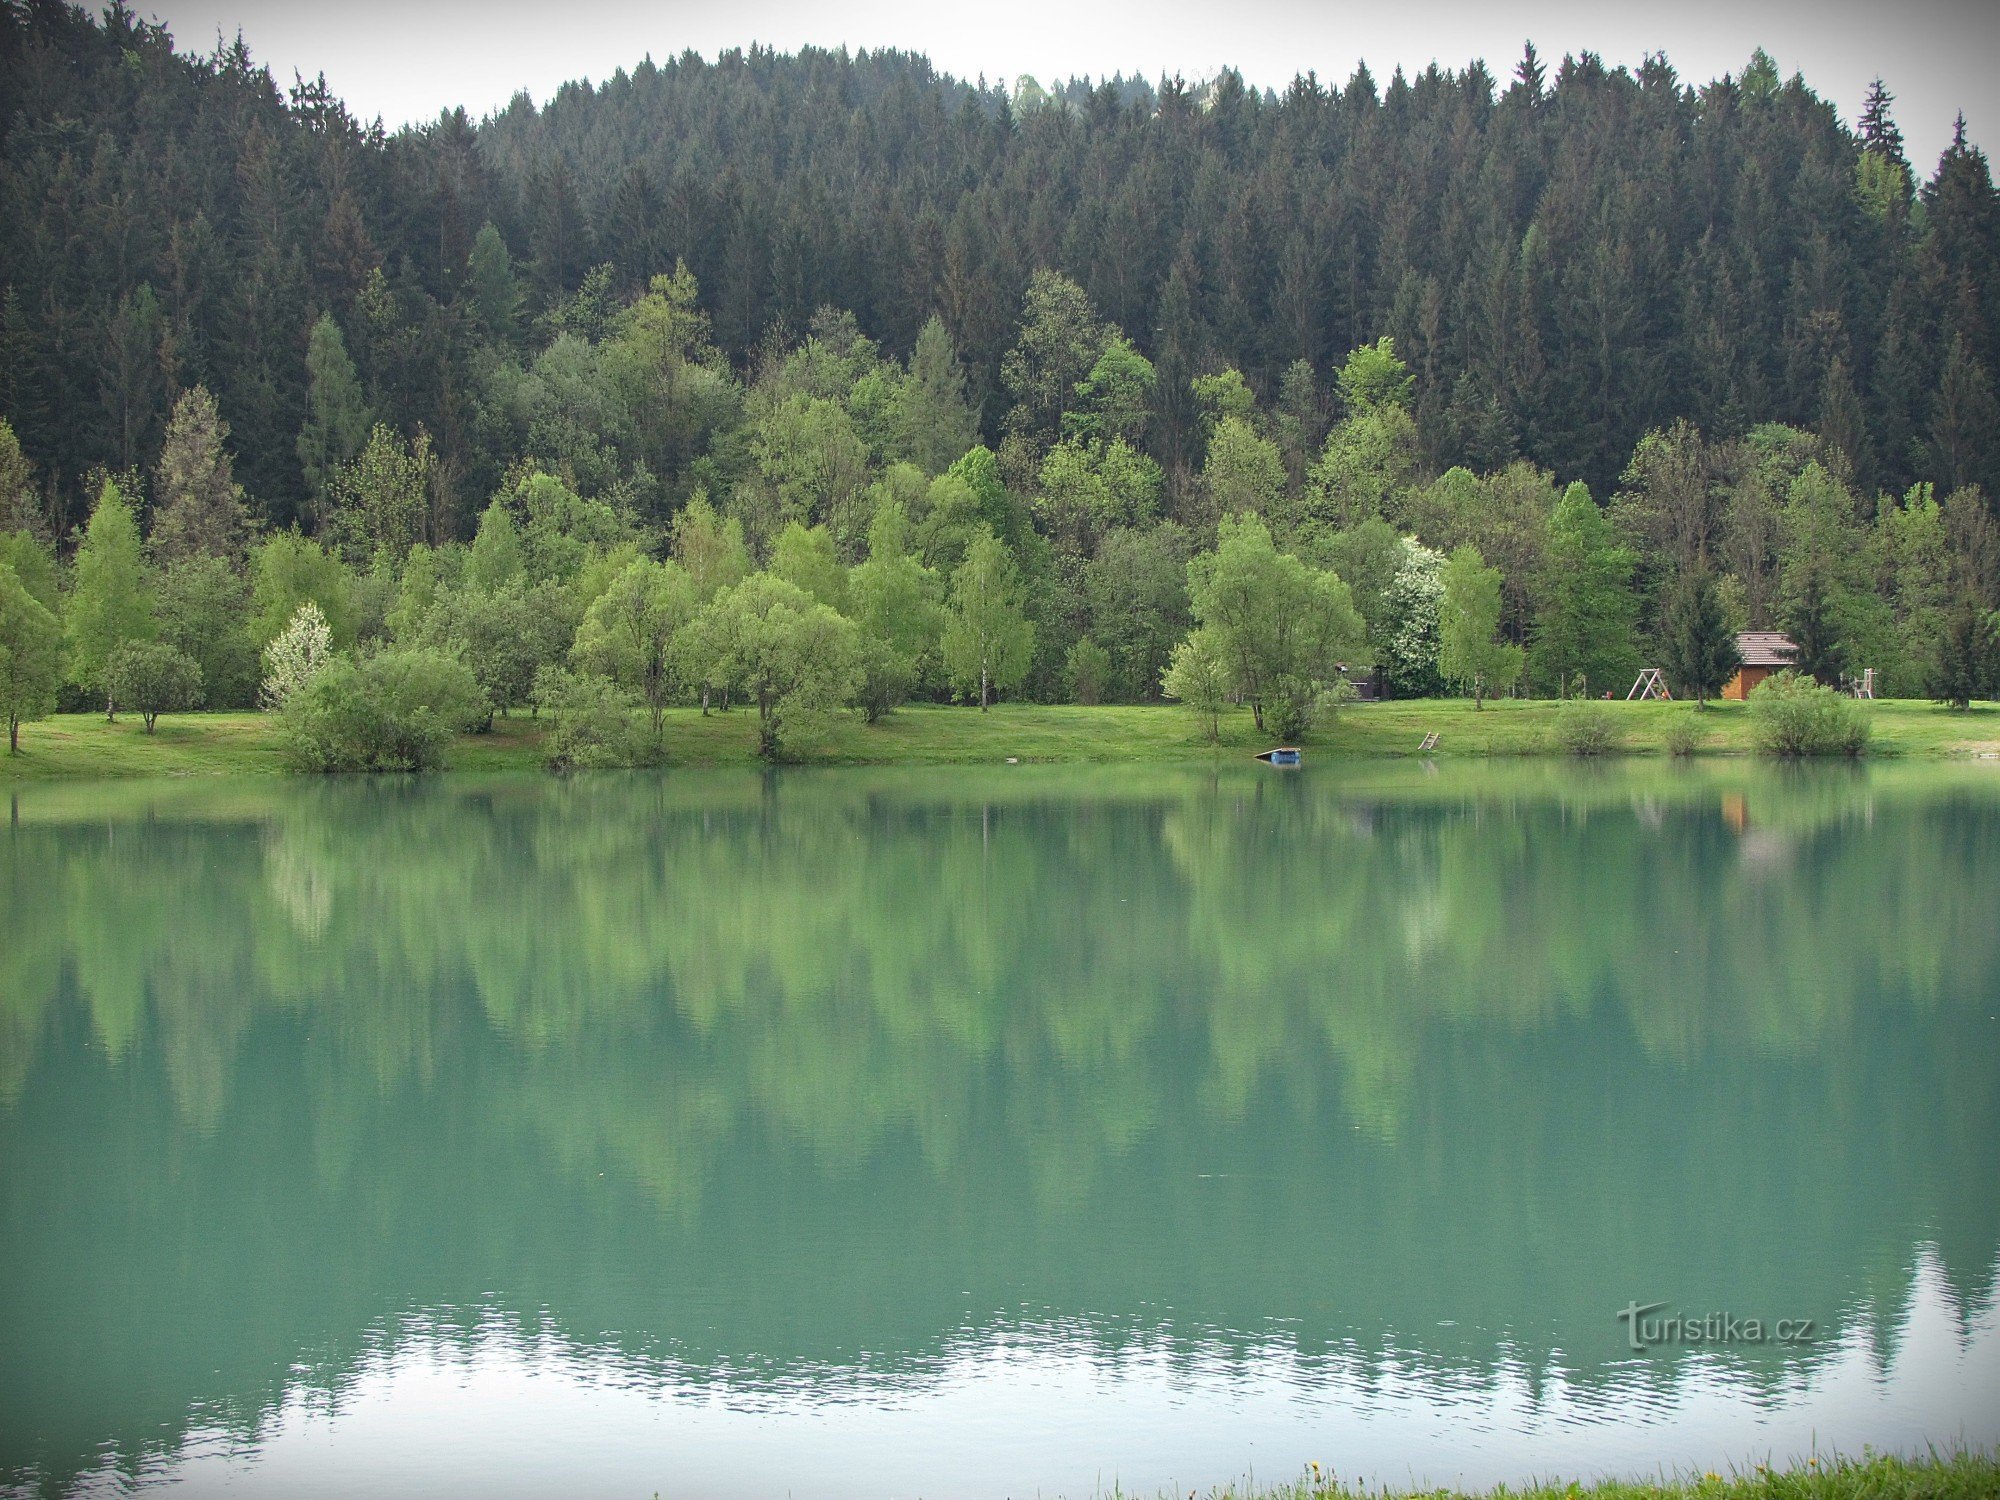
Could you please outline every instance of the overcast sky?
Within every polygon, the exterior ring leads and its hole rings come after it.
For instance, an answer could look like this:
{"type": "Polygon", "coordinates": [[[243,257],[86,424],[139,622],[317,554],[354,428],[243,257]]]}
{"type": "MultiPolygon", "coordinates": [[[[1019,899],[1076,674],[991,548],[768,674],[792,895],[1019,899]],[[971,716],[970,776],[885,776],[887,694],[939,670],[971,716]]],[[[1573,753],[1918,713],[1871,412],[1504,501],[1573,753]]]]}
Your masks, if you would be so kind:
{"type": "Polygon", "coordinates": [[[754,41],[786,51],[805,45],[899,48],[927,53],[940,68],[964,78],[1126,73],[1203,78],[1230,64],[1255,85],[1279,88],[1304,70],[1340,83],[1363,58],[1383,82],[1395,67],[1460,66],[1481,56],[1504,82],[1529,38],[1552,64],[1567,52],[1596,51],[1609,62],[1637,65],[1648,51],[1665,51],[1684,79],[1700,83],[1740,68],[1755,45],[1766,47],[1787,77],[1796,70],[1851,123],[1870,79],[1880,74],[1898,99],[1895,111],[1919,173],[1929,174],[1961,109],[1973,140],[1991,153],[2000,109],[1991,81],[2000,57],[2000,0],[1660,0],[1638,5],[1622,0],[1291,0],[1004,0],[988,4],[933,0],[569,0],[556,4],[493,0],[166,0],[153,8],[134,7],[166,22],[184,47],[203,52],[240,28],[253,53],[283,82],[321,72],[357,115],[395,125],[428,119],[453,104],[483,116],[524,88],[540,103],[567,79],[601,80],[649,55],[660,61],[692,48],[706,56],[754,41]]]}

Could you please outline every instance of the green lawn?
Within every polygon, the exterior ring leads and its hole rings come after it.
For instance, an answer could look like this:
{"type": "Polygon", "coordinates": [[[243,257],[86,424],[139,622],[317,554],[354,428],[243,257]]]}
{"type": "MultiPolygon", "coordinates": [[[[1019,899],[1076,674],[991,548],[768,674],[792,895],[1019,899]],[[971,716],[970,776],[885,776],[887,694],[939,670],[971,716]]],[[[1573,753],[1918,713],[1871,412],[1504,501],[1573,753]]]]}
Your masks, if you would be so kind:
{"type": "MultiPolygon", "coordinates": [[[[1987,1500],[2000,1492],[2000,1462],[1991,1455],[1956,1453],[1915,1460],[1878,1456],[1849,1460],[1819,1457],[1776,1469],[1756,1465],[1746,1472],[1676,1476],[1655,1481],[1582,1484],[1553,1481],[1517,1488],[1504,1487],[1483,1493],[1527,1500],[1987,1500]]],[[[1208,1500],[1349,1500],[1362,1496],[1426,1496],[1433,1500],[1465,1500],[1470,1492],[1451,1490],[1366,1489],[1349,1485],[1330,1473],[1308,1474],[1285,1485],[1232,1487],[1211,1492],[1208,1500]]]]}
{"type": "MultiPolygon", "coordinates": [[[[1172,705],[1091,707],[1003,704],[986,713],[963,707],[909,706],[872,725],[846,715],[801,759],[834,764],[972,764],[1020,761],[1180,762],[1253,753],[1276,742],[1256,730],[1247,710],[1224,717],[1220,744],[1211,747],[1195,714],[1172,705]]],[[[0,757],[0,780],[276,772],[284,770],[276,719],[255,712],[162,716],[155,735],[146,736],[136,715],[112,723],[93,713],[60,716],[22,726],[20,755],[0,757]]],[[[1510,699],[1476,710],[1466,700],[1423,700],[1346,707],[1304,740],[1307,751],[1344,756],[1415,756],[1426,732],[1437,731],[1439,758],[1552,754],[1558,704],[1510,699]]],[[[1960,714],[1921,701],[1872,704],[1875,755],[1933,757],[2000,756],[2000,705],[1982,704],[1960,714]]],[[[1748,754],[1752,748],[1749,717],[1742,704],[1719,704],[1699,713],[1690,703],[1610,703],[1627,753],[1662,754],[1666,727],[1677,718],[1693,719],[1706,729],[1703,754],[1748,754]]],[[[755,752],[755,716],[742,709],[705,716],[689,708],[668,711],[665,736],[668,765],[707,766],[751,763],[755,752]]],[[[462,736],[450,759],[453,770],[484,771],[537,768],[539,729],[533,719],[498,719],[491,734],[462,736]]]]}

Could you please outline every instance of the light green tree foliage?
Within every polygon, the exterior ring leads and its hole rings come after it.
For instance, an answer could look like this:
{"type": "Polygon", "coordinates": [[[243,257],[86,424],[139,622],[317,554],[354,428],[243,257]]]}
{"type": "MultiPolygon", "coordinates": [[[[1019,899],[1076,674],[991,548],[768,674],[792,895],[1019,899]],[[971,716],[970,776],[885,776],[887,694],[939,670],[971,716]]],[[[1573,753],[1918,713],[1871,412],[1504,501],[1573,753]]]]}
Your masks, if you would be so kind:
{"type": "Polygon", "coordinates": [[[265,674],[261,686],[261,698],[265,708],[280,709],[296,694],[311,684],[336,659],[332,632],[320,606],[309,600],[300,605],[287,625],[263,647],[261,657],[265,674]]]}
{"type": "Polygon", "coordinates": [[[1025,292],[1019,338],[1003,357],[1000,380],[1012,403],[1006,418],[1007,432],[1024,443],[1032,457],[1037,456],[1062,435],[1065,414],[1079,404],[1078,388],[1089,376],[1109,341],[1110,331],[1096,316],[1084,291],[1063,275],[1044,269],[1035,271],[1025,292]]]}
{"type": "Polygon", "coordinates": [[[454,656],[438,650],[398,648],[355,661],[338,657],[284,703],[283,729],[288,757],[300,769],[315,771],[424,771],[438,767],[453,737],[486,721],[491,712],[470,669],[454,656]]]}
{"type": "MultiPolygon", "coordinates": [[[[942,487],[934,481],[931,494],[933,512],[942,509],[968,523],[983,524],[1010,546],[1016,545],[1029,531],[1027,512],[1003,481],[997,455],[982,445],[972,449],[951,465],[943,479],[952,482],[942,487]]],[[[934,566],[944,567],[949,560],[926,551],[926,560],[934,566]]],[[[959,537],[959,554],[970,537],[969,531],[959,537]]]]}
{"type": "Polygon", "coordinates": [[[1369,657],[1364,626],[1345,583],[1334,573],[1311,568],[1294,555],[1277,552],[1263,519],[1247,514],[1221,521],[1216,551],[1195,556],[1187,566],[1192,613],[1229,666],[1231,692],[1251,705],[1258,728],[1293,736],[1308,728],[1324,694],[1339,680],[1342,666],[1365,665],[1369,657]]]}
{"type": "Polygon", "coordinates": [[[406,444],[386,425],[377,423],[358,457],[335,468],[327,486],[328,503],[333,509],[334,529],[348,558],[364,563],[384,554],[398,565],[413,544],[426,537],[435,460],[429,435],[421,430],[406,444]]]}
{"type": "Polygon", "coordinates": [[[978,418],[967,397],[965,379],[952,339],[939,318],[934,315],[921,328],[906,375],[895,394],[890,411],[893,456],[914,465],[926,475],[939,475],[978,443],[978,418]]]}
{"type": "Polygon", "coordinates": [[[1085,634],[1072,643],[1065,660],[1065,675],[1072,702],[1082,705],[1095,705],[1104,702],[1111,676],[1111,664],[1108,652],[1085,634]]]}
{"type": "Polygon", "coordinates": [[[1062,430],[1065,436],[1100,442],[1119,442],[1136,446],[1142,439],[1150,412],[1156,381],[1154,367],[1119,332],[1111,331],[1090,371],[1075,387],[1075,404],[1063,415],[1062,430]]]}
{"type": "Polygon", "coordinates": [[[848,573],[839,561],[832,534],[823,526],[807,527],[793,521],[780,532],[772,548],[770,572],[796,586],[819,602],[841,613],[847,612],[848,573]]]}
{"type": "Polygon", "coordinates": [[[632,721],[634,700],[628,692],[596,673],[569,671],[546,665],[535,678],[534,695],[547,726],[543,744],[544,763],[557,771],[630,766],[647,760],[657,747],[636,731],[632,721]]]}
{"type": "Polygon", "coordinates": [[[931,669],[944,625],[939,577],[909,551],[907,522],[901,506],[893,500],[882,505],[871,528],[868,558],[849,574],[850,615],[861,629],[859,702],[870,722],[893,709],[931,669]]]}
{"type": "Polygon", "coordinates": [[[1211,430],[1225,420],[1233,419],[1248,423],[1254,422],[1256,411],[1255,396],[1239,370],[1229,367],[1218,373],[1194,377],[1191,386],[1196,403],[1203,415],[1204,422],[1211,430]]]}
{"type": "Polygon", "coordinates": [[[1276,444],[1259,435],[1247,419],[1228,415],[1217,422],[1208,444],[1202,475],[1210,518],[1246,512],[1268,515],[1276,514],[1285,493],[1287,479],[1283,458],[1276,444]]]}
{"type": "Polygon", "coordinates": [[[186,654],[164,641],[127,641],[114,651],[108,669],[111,695],[118,704],[141,714],[146,734],[153,734],[158,716],[164,712],[180,712],[199,707],[204,699],[201,667],[186,654]]]}
{"type": "Polygon", "coordinates": [[[1320,456],[1308,473],[1304,510],[1309,520],[1337,528],[1348,528],[1374,516],[1402,525],[1412,501],[1418,449],[1416,428],[1409,409],[1414,378],[1394,353],[1393,339],[1384,338],[1354,351],[1336,377],[1345,417],[1328,435],[1320,456]]]}
{"type": "Polygon", "coordinates": [[[741,521],[736,516],[722,517],[713,509],[705,490],[698,490],[674,518],[671,530],[672,557],[686,570],[698,602],[706,604],[717,592],[742,580],[752,570],[741,521]]]}
{"type": "Polygon", "coordinates": [[[696,636],[704,648],[719,651],[726,657],[710,675],[736,684],[759,709],[759,754],[771,760],[806,743],[822,731],[830,716],[850,700],[857,682],[857,634],[855,625],[790,583],[769,573],[757,573],[719,594],[704,613],[712,618],[696,636]]]}
{"type": "Polygon", "coordinates": [[[1374,517],[1402,522],[1414,487],[1418,439],[1413,419],[1398,405],[1363,410],[1345,419],[1330,432],[1320,456],[1308,474],[1304,507],[1307,518],[1325,526],[1347,529],[1374,517]]]}
{"type": "Polygon", "coordinates": [[[1336,376],[1336,384],[1343,408],[1349,417],[1395,408],[1407,411],[1412,403],[1415,377],[1395,352],[1394,339],[1384,336],[1371,345],[1363,345],[1352,351],[1336,376]]]}
{"type": "Polygon", "coordinates": [[[1187,632],[1190,624],[1186,565],[1192,549],[1186,529],[1174,522],[1163,522],[1147,528],[1119,528],[1107,533],[1085,571],[1083,591],[1092,637],[1108,651],[1111,662],[1110,696],[1124,700],[1149,699],[1155,695],[1174,646],[1187,632]]]}
{"type": "Polygon", "coordinates": [[[1477,709],[1487,694],[1501,692],[1512,686],[1522,673],[1523,649],[1498,638],[1501,609],[1501,578],[1498,569],[1487,566],[1477,550],[1468,544],[1456,548],[1441,571],[1442,595],[1439,608],[1440,670],[1443,676],[1472,691],[1477,709]]]}
{"type": "Polygon", "coordinates": [[[1164,694],[1185,704],[1205,718],[1209,740],[1218,739],[1219,717],[1229,704],[1233,678],[1230,659],[1217,632],[1198,628],[1175,646],[1160,681],[1164,694]]]}
{"type": "Polygon", "coordinates": [[[1477,493],[1466,495],[1467,506],[1456,510],[1445,533],[1433,544],[1454,547],[1465,543],[1476,547],[1489,565],[1499,568],[1502,578],[1502,628],[1511,641],[1526,641],[1537,585],[1544,573],[1549,522],[1560,496],[1552,475],[1524,461],[1517,461],[1479,481],[1477,493]]]}
{"type": "MultiPolygon", "coordinates": [[[[465,582],[475,590],[494,591],[524,581],[526,574],[526,554],[512,512],[503,499],[495,498],[482,515],[465,566],[465,582]]],[[[416,551],[413,547],[410,560],[405,563],[406,576],[415,560],[416,551]]]]}
{"type": "Polygon", "coordinates": [[[317,607],[329,627],[334,648],[345,651],[357,642],[359,617],[353,575],[340,558],[294,531],[272,535],[254,548],[251,555],[252,595],[250,629],[252,640],[260,649],[289,625],[303,604],[310,602],[317,607]]]}
{"type": "Polygon", "coordinates": [[[0,417],[0,533],[26,531],[38,536],[45,535],[46,523],[41,504],[34,487],[32,466],[23,452],[13,428],[4,417],[0,417]]]}
{"type": "Polygon", "coordinates": [[[37,533],[25,528],[0,532],[0,563],[13,567],[19,580],[32,596],[52,612],[59,613],[61,608],[59,575],[53,551],[37,533]]]}
{"type": "Polygon", "coordinates": [[[250,636],[251,592],[248,577],[232,562],[216,556],[192,556],[167,566],[158,575],[155,593],[159,639],[190,657],[200,669],[205,705],[220,709],[248,707],[254,703],[258,685],[257,649],[250,636]]]}
{"type": "Polygon", "coordinates": [[[833,399],[796,394],[769,403],[761,395],[751,404],[754,423],[749,441],[755,476],[738,490],[737,503],[748,530],[761,545],[774,538],[786,523],[827,524],[843,537],[866,523],[859,506],[869,481],[868,453],[845,406],[833,399]]]}
{"type": "Polygon", "coordinates": [[[1427,545],[1442,549],[1452,549],[1461,541],[1467,540],[1481,505],[1482,485],[1478,477],[1465,467],[1453,467],[1411,496],[1404,518],[1412,534],[1427,545]]]}
{"type": "Polygon", "coordinates": [[[516,426],[526,428],[525,452],[543,469],[560,473],[587,494],[601,497],[621,479],[618,443],[629,435],[628,412],[606,368],[606,350],[575,331],[561,331],[520,374],[494,393],[496,404],[504,404],[516,426]]]}
{"type": "Polygon", "coordinates": [[[1953,548],[1944,513],[1930,484],[1917,484],[1899,501],[1883,496],[1871,542],[1871,559],[1880,586],[1889,599],[1894,627],[1888,658],[1877,664],[1882,679],[1881,696],[1910,696],[1923,688],[1955,593],[1953,548]]]}
{"type": "Polygon", "coordinates": [[[1530,649],[1537,680],[1564,696],[1583,683],[1585,692],[1604,692],[1635,674],[1638,664],[1633,632],[1637,606],[1630,585],[1633,564],[1630,552],[1617,543],[1609,524],[1584,485],[1570,484],[1549,522],[1546,561],[1540,588],[1539,612],[1530,649]]]}
{"type": "Polygon", "coordinates": [[[627,565],[612,581],[608,589],[589,606],[578,629],[573,654],[578,663],[603,674],[641,698],[647,706],[655,742],[662,734],[664,706],[673,686],[681,636],[698,609],[691,580],[680,564],[641,558],[627,565]]]}
{"type": "Polygon", "coordinates": [[[636,457],[662,478],[675,479],[710,448],[717,433],[735,425],[740,416],[741,399],[726,362],[711,341],[708,317],[699,307],[697,281],[683,262],[677,262],[674,274],[654,276],[647,292],[619,317],[617,335],[603,351],[604,370],[626,413],[636,457]]]}
{"type": "Polygon", "coordinates": [[[1377,660],[1387,651],[1396,629],[1390,606],[1391,591],[1408,558],[1403,537],[1381,518],[1372,518],[1353,528],[1326,535],[1316,551],[1315,560],[1324,563],[1350,585],[1351,596],[1362,617],[1377,660]]]}
{"type": "Polygon", "coordinates": [[[341,329],[330,313],[322,313],[312,328],[308,344],[306,417],[295,446],[311,496],[324,514],[328,488],[340,467],[356,458],[368,437],[370,414],[356,368],[347,351],[341,329]]]}
{"type": "Polygon", "coordinates": [[[1093,552],[1103,533],[1113,527],[1143,524],[1157,514],[1163,477],[1157,463],[1119,437],[1107,442],[1064,441],[1051,448],[1043,460],[1033,507],[1045,534],[1085,555],[1093,552]]]}
{"type": "Polygon", "coordinates": [[[468,271],[474,311],[489,333],[504,346],[518,332],[521,296],[504,239],[491,221],[484,223],[475,238],[469,258],[468,271]]]}
{"type": "Polygon", "coordinates": [[[557,477],[538,470],[520,477],[509,500],[524,520],[519,529],[530,580],[568,582],[576,578],[590,558],[608,553],[631,540],[629,526],[610,505],[599,499],[583,498],[557,477]]]}
{"type": "Polygon", "coordinates": [[[1853,757],[1865,751],[1872,732],[1865,704],[1816,681],[1806,674],[1788,670],[1777,673],[1758,684],[1749,695],[1748,704],[1760,750],[1785,757],[1842,755],[1853,757]]]}
{"type": "Polygon", "coordinates": [[[962,691],[975,694],[982,711],[986,711],[996,694],[1017,687],[1025,678],[1034,657],[1035,628],[1026,615],[1019,571],[1003,542],[983,528],[974,534],[953,577],[942,647],[944,665],[952,683],[962,691]]]}
{"type": "Polygon", "coordinates": [[[557,663],[576,635],[577,621],[569,606],[572,595],[557,583],[529,586],[520,577],[489,590],[475,586],[441,591],[415,635],[415,644],[447,651],[463,660],[481,687],[490,709],[505,713],[534,701],[534,685],[542,668],[557,663]]]}
{"type": "Polygon", "coordinates": [[[0,707],[7,719],[10,754],[18,753],[19,725],[46,716],[54,707],[63,667],[62,627],[55,614],[30,592],[11,563],[0,557],[0,707]]]}
{"type": "Polygon", "coordinates": [[[434,548],[424,542],[411,547],[399,575],[396,601],[386,615],[385,623],[393,639],[400,644],[414,644],[417,632],[442,593],[459,585],[466,572],[469,561],[469,550],[457,544],[434,548]]]}
{"type": "Polygon", "coordinates": [[[152,601],[137,525],[130,507],[115,484],[106,480],[75,558],[73,586],[65,617],[71,678],[80,686],[105,695],[108,718],[116,712],[109,689],[109,663],[117,648],[128,641],[151,640],[156,632],[152,601]]]}
{"type": "Polygon", "coordinates": [[[151,540],[154,557],[163,560],[202,555],[238,560],[243,555],[250,525],[241,487],[235,483],[226,444],[230,428],[220,417],[215,400],[205,387],[198,384],[182,394],[173,408],[156,473],[155,510],[151,540]]]}

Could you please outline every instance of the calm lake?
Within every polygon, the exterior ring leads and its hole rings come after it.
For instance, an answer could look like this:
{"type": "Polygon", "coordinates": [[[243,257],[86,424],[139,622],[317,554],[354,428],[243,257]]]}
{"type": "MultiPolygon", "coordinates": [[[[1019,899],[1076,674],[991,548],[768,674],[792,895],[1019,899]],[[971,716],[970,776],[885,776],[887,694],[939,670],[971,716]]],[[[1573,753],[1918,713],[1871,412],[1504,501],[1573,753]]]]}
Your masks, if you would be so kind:
{"type": "Polygon", "coordinates": [[[1018,767],[317,782],[271,779],[20,788],[0,838],[0,1489],[60,1494],[156,1483],[239,1494],[1085,1495],[1292,1477],[1313,1459],[1346,1477],[1460,1483],[1735,1463],[2000,1435],[2000,770],[1985,768],[1317,764],[1300,772],[1018,767]]]}

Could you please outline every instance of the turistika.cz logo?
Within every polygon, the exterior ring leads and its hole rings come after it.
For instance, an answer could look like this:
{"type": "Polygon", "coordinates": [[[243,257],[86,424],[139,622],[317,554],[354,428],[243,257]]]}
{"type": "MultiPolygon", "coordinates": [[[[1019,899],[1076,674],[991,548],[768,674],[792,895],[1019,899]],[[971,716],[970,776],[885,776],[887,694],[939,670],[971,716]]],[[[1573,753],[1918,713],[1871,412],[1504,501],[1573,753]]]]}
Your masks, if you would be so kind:
{"type": "Polygon", "coordinates": [[[1630,1349],[1637,1353],[1661,1345],[1804,1344],[1814,1341],[1815,1319],[1781,1319],[1769,1321],[1716,1311],[1698,1317],[1662,1312],[1670,1303],[1661,1301],[1647,1304],[1630,1303],[1615,1316],[1626,1325],[1630,1349]]]}

